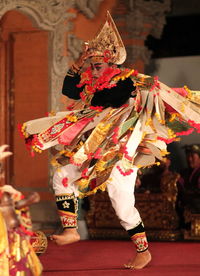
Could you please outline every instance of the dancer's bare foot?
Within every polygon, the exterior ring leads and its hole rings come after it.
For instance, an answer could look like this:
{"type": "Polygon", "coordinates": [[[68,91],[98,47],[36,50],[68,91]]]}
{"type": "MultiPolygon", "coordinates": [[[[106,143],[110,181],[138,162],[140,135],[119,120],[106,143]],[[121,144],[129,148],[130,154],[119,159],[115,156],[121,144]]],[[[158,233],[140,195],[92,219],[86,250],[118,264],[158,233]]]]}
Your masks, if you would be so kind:
{"type": "Polygon", "coordinates": [[[125,268],[134,269],[141,269],[145,267],[151,260],[151,255],[149,251],[150,250],[146,250],[146,251],[140,253],[136,253],[136,256],[126,264],[125,265],[124,264],[125,268]]]}
{"type": "Polygon", "coordinates": [[[62,233],[58,235],[52,235],[51,234],[50,239],[53,241],[58,245],[63,245],[70,244],[76,242],[80,240],[80,236],[75,228],[67,228],[65,229],[64,229],[62,233]]]}

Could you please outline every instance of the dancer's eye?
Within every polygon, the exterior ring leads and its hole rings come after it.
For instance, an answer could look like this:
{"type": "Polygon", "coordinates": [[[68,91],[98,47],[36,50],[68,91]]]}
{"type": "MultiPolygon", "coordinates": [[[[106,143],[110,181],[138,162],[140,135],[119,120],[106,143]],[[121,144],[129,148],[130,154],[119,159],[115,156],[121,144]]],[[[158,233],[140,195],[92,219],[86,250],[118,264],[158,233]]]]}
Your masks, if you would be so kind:
{"type": "Polygon", "coordinates": [[[91,64],[91,69],[94,70],[98,71],[101,70],[102,67],[100,63],[95,63],[97,64],[91,64]]]}

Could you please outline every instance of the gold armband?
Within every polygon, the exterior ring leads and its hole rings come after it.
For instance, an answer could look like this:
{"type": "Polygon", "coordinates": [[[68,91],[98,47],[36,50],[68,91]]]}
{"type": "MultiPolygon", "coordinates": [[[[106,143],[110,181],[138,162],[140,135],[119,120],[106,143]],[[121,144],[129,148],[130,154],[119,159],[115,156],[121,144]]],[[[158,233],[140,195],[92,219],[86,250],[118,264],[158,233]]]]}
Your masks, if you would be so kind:
{"type": "Polygon", "coordinates": [[[80,70],[82,68],[78,67],[78,65],[77,64],[73,64],[69,70],[68,69],[67,75],[73,77],[75,73],[76,75],[80,70]]]}

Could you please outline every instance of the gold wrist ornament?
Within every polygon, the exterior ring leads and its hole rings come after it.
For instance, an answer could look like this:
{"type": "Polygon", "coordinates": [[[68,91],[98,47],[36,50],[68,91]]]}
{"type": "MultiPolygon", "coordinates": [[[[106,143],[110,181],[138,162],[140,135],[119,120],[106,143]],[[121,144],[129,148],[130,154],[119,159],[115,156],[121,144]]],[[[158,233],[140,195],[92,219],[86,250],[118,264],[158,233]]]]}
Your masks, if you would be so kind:
{"type": "Polygon", "coordinates": [[[71,68],[68,70],[67,75],[71,77],[74,77],[75,74],[79,73],[80,69],[82,68],[80,67],[76,64],[72,64],[71,68]]]}
{"type": "Polygon", "coordinates": [[[79,61],[81,60],[76,61],[78,62],[71,65],[71,68],[68,70],[67,75],[73,77],[75,73],[76,74],[79,73],[81,68],[82,68],[82,65],[80,65],[76,64],[81,62],[79,61]]]}
{"type": "Polygon", "coordinates": [[[78,73],[80,71],[81,67],[82,66],[78,66],[75,62],[74,64],[72,64],[71,68],[73,72],[78,73]]]}

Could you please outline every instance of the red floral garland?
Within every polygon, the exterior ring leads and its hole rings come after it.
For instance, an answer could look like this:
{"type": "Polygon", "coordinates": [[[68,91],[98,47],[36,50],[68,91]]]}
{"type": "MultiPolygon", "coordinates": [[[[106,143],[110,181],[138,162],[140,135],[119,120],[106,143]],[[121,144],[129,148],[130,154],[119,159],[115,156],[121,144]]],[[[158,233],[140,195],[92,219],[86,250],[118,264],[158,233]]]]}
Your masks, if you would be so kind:
{"type": "MultiPolygon", "coordinates": [[[[96,80],[95,84],[93,84],[94,79],[92,74],[92,70],[90,66],[86,71],[82,73],[80,83],[76,86],[79,88],[84,86],[84,85],[88,86],[86,88],[87,93],[91,95],[95,93],[97,91],[105,89],[103,88],[107,88],[109,89],[115,86],[117,85],[115,83],[111,84],[110,82],[113,77],[121,73],[121,69],[117,68],[108,67],[100,77],[96,80]]],[[[85,100],[85,96],[84,93],[81,93],[81,96],[82,100],[85,100]]]]}

